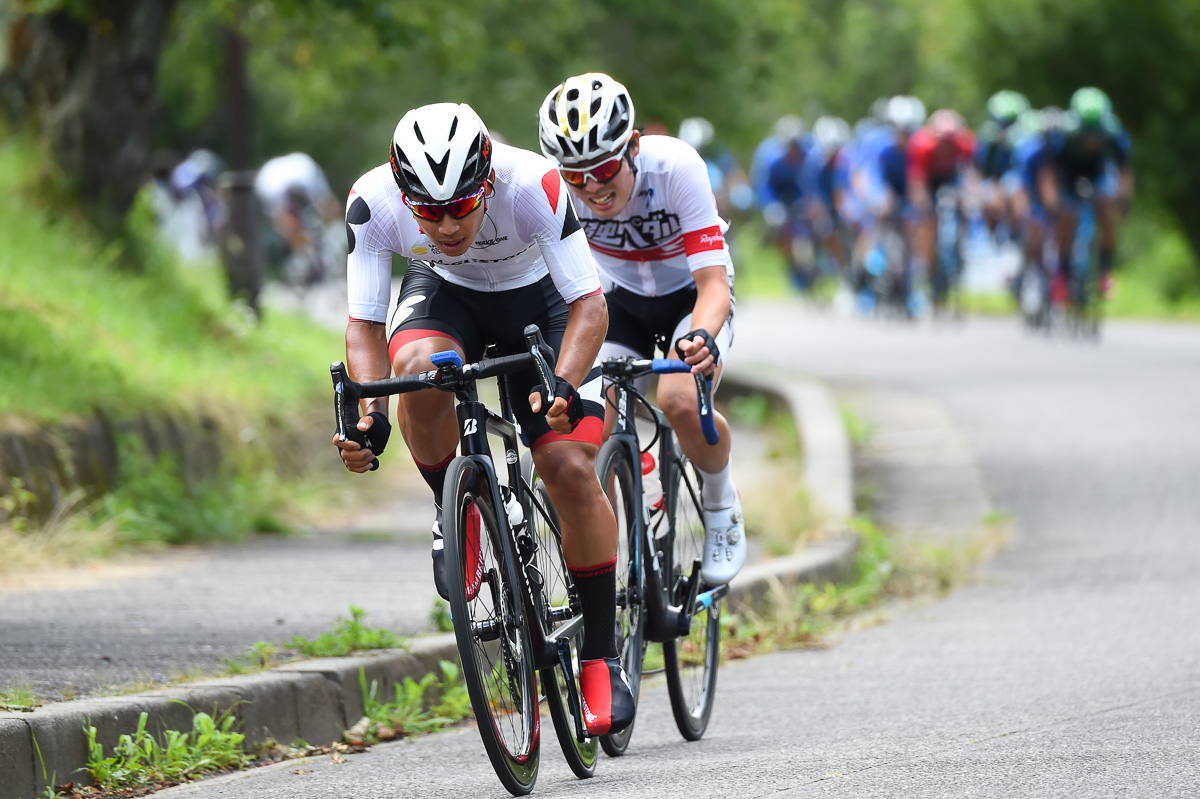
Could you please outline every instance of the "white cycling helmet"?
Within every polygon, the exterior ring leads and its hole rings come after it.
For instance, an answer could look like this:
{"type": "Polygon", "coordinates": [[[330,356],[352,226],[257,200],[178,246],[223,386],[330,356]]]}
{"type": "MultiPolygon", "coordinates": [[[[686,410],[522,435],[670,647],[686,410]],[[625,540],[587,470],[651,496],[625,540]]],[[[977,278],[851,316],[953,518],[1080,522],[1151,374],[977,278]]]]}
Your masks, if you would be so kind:
{"type": "Polygon", "coordinates": [[[624,86],[606,74],[597,72],[571,77],[549,92],[539,109],[539,139],[542,152],[562,166],[570,168],[619,152],[626,146],[634,131],[634,109],[630,95],[624,86]]]}
{"type": "Polygon", "coordinates": [[[838,150],[847,144],[851,137],[851,131],[847,122],[840,117],[828,116],[823,116],[814,121],[813,135],[819,145],[827,152],[832,152],[838,150]]]}
{"type": "Polygon", "coordinates": [[[895,127],[899,129],[911,132],[922,126],[926,119],[926,109],[921,100],[913,96],[896,96],[889,101],[887,109],[887,121],[895,127]]]}
{"type": "Polygon", "coordinates": [[[802,118],[793,114],[788,114],[779,118],[774,125],[773,131],[775,138],[785,143],[802,139],[807,131],[807,126],[802,118]]]}
{"type": "Polygon", "coordinates": [[[702,117],[691,117],[683,120],[680,125],[678,137],[698,151],[703,149],[714,140],[714,129],[712,123],[702,117]]]}
{"type": "Polygon", "coordinates": [[[390,160],[393,175],[401,190],[416,201],[441,203],[465,196],[477,190],[490,175],[492,147],[487,128],[473,109],[466,104],[438,103],[412,109],[403,116],[396,128],[392,142],[390,160]]]}

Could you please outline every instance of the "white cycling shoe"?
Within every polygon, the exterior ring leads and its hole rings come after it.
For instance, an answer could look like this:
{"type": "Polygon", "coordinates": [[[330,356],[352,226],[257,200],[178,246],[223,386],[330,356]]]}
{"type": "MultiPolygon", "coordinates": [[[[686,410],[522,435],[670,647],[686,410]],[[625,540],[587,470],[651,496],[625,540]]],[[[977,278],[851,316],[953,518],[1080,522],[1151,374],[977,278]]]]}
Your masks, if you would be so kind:
{"type": "Polygon", "coordinates": [[[701,575],[705,583],[712,586],[728,583],[740,571],[747,558],[744,521],[739,497],[731,507],[710,511],[704,510],[705,536],[704,559],[702,563],[701,575]]]}

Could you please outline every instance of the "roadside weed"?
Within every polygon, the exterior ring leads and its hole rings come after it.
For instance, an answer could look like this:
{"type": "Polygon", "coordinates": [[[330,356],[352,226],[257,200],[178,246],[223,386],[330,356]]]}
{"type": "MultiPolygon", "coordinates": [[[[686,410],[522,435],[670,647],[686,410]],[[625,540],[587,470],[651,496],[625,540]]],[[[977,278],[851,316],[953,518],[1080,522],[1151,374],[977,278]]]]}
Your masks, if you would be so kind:
{"type": "Polygon", "coordinates": [[[368,612],[358,606],[351,605],[349,609],[352,618],[346,619],[339,617],[331,633],[324,633],[316,639],[308,639],[301,636],[294,636],[288,645],[307,657],[345,656],[355,651],[382,649],[401,648],[405,646],[404,638],[385,628],[372,628],[362,623],[368,612]]]}
{"type": "Polygon", "coordinates": [[[440,632],[452,632],[454,628],[448,602],[438,597],[433,598],[429,614],[429,622],[434,628],[440,632]]]}
{"type": "Polygon", "coordinates": [[[429,673],[418,681],[409,676],[402,682],[393,684],[393,700],[385,702],[379,697],[379,683],[373,679],[368,687],[364,671],[360,668],[359,683],[364,702],[364,717],[343,735],[350,744],[372,744],[400,737],[434,732],[471,716],[472,712],[469,698],[457,664],[444,660],[439,663],[440,674],[429,673]]]}
{"type": "Polygon", "coordinates": [[[31,712],[42,703],[33,690],[31,682],[26,681],[19,683],[12,683],[0,691],[0,711],[17,712],[31,712]]]}
{"type": "Polygon", "coordinates": [[[97,786],[104,790],[116,790],[189,781],[207,772],[220,771],[244,767],[252,758],[241,749],[245,736],[233,729],[236,719],[227,710],[215,719],[207,713],[196,713],[193,717],[193,728],[189,733],[169,729],[157,737],[146,731],[148,713],[142,712],[135,733],[121,735],[112,755],[106,757],[103,746],[96,740],[97,728],[89,724],[85,727],[88,751],[88,770],[97,786]]]}

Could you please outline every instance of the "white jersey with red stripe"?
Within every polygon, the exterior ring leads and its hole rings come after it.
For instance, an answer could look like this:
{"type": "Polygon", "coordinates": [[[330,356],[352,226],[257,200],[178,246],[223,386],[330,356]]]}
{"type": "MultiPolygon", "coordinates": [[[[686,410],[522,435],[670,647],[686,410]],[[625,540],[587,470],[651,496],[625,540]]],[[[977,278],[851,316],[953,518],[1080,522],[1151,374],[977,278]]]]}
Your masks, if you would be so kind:
{"type": "Polygon", "coordinates": [[[695,284],[691,273],[704,267],[725,266],[732,282],[733,266],[723,235],[729,224],[719,217],[704,161],[691,145],[670,136],[650,135],[640,137],[640,149],[634,160],[637,171],[632,197],[620,214],[608,220],[595,217],[582,199],[572,197],[604,280],[643,296],[663,296],[695,284]]]}
{"type": "Polygon", "coordinates": [[[598,291],[601,286],[594,261],[556,165],[539,154],[493,142],[494,193],[488,197],[484,221],[470,249],[464,256],[447,256],[426,236],[403,201],[389,164],[383,164],[360,177],[349,194],[346,217],[348,242],[348,300],[351,319],[385,322],[391,293],[392,253],[427,264],[449,282],[480,291],[496,292],[531,285],[548,274],[567,303],[598,291]]]}

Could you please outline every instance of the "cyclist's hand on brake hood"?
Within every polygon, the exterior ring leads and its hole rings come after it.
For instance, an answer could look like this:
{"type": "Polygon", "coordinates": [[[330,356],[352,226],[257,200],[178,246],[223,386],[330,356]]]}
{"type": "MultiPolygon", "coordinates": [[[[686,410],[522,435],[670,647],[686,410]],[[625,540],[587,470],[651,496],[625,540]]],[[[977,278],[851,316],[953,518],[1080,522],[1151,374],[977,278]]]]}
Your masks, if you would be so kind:
{"type": "Polygon", "coordinates": [[[390,436],[391,425],[386,416],[377,411],[359,419],[357,426],[357,435],[350,433],[345,441],[339,440],[338,435],[334,434],[333,441],[347,469],[357,473],[365,473],[371,469],[378,455],[382,454],[390,436]]]}
{"type": "MultiPolygon", "coordinates": [[[[573,432],[583,418],[584,414],[582,399],[572,384],[560,376],[556,376],[554,389],[556,396],[555,401],[545,413],[546,421],[554,432],[563,435],[573,432]]],[[[536,413],[543,412],[545,389],[539,388],[529,395],[530,408],[536,413]]]]}

